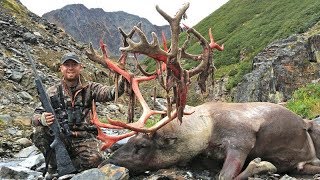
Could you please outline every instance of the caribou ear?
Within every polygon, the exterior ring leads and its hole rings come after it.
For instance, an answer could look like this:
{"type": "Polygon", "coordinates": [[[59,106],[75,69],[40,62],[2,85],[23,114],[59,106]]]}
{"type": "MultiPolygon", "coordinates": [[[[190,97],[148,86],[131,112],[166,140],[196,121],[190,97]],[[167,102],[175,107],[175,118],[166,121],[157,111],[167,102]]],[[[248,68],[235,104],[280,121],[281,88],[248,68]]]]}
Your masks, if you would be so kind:
{"type": "Polygon", "coordinates": [[[305,129],[310,132],[311,131],[313,131],[314,130],[317,125],[318,127],[318,124],[314,121],[309,121],[311,120],[304,119],[305,123],[304,128],[305,129]]]}

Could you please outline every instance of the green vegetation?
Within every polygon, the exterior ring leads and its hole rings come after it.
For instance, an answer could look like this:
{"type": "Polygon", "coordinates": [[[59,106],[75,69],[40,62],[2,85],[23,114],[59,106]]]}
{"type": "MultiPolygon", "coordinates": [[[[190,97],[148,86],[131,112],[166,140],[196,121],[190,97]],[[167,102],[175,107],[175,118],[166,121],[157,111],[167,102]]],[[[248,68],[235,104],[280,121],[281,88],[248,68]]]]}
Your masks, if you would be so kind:
{"type": "Polygon", "coordinates": [[[4,8],[9,10],[16,14],[25,14],[27,12],[25,8],[15,0],[1,0],[0,2],[2,7],[4,7],[4,8]]]}
{"type": "MultiPolygon", "coordinates": [[[[303,1],[297,0],[231,0],[193,27],[208,39],[208,29],[211,28],[216,42],[225,45],[225,51],[214,51],[214,62],[217,69],[217,78],[231,74],[229,80],[227,89],[231,89],[242,80],[243,75],[251,71],[252,58],[255,56],[269,44],[278,39],[285,38],[293,34],[305,32],[320,20],[320,0],[307,0],[303,1]]],[[[198,43],[189,43],[194,45],[189,47],[188,52],[198,54],[201,50],[198,43]]],[[[196,66],[195,62],[186,61],[184,66],[186,69],[196,66]]],[[[186,34],[182,32],[180,44],[186,39],[186,34]]],[[[153,64],[148,60],[148,69],[152,69],[153,64]]],[[[191,2],[190,6],[194,6],[191,2]]]]}
{"type": "Polygon", "coordinates": [[[320,84],[310,84],[306,86],[295,91],[291,99],[288,101],[287,106],[289,109],[305,118],[312,119],[316,117],[318,115],[320,115],[320,84]]]}
{"type": "Polygon", "coordinates": [[[307,0],[302,2],[297,0],[276,0],[272,1],[264,0],[231,0],[194,27],[208,38],[208,29],[211,28],[216,41],[225,44],[225,51],[214,54],[215,64],[219,69],[220,66],[238,63],[240,59],[240,55],[245,59],[251,59],[259,52],[274,40],[286,37],[295,33],[300,33],[304,32],[320,20],[320,1],[316,0],[307,0]]]}
{"type": "Polygon", "coordinates": [[[5,124],[3,120],[1,118],[0,121],[0,129],[4,128],[5,126],[5,124]]]}
{"type": "MultiPolygon", "coordinates": [[[[228,65],[234,68],[230,69],[229,73],[227,74],[230,78],[225,89],[230,90],[234,87],[239,83],[241,82],[242,78],[245,74],[250,73],[252,68],[251,67],[252,62],[247,60],[248,61],[243,61],[239,63],[232,65],[228,65]]],[[[223,73],[221,70],[220,71],[220,73],[223,73]]]]}
{"type": "Polygon", "coordinates": [[[161,115],[160,114],[156,114],[152,116],[146,121],[145,127],[149,128],[150,127],[151,127],[161,120],[161,115]]]}

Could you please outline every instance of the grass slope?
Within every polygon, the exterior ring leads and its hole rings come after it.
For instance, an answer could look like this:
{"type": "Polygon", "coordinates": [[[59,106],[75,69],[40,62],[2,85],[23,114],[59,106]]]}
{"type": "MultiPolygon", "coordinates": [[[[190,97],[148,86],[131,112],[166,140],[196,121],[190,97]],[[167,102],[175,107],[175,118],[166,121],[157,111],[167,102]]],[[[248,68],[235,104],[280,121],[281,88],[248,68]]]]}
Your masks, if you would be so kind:
{"type": "MultiPolygon", "coordinates": [[[[240,82],[243,75],[251,71],[251,65],[253,57],[266,47],[270,43],[278,39],[285,38],[293,34],[305,32],[311,27],[315,25],[320,19],[320,0],[307,0],[303,1],[295,0],[231,0],[197,24],[194,28],[202,34],[208,39],[208,29],[212,27],[212,32],[217,42],[225,45],[225,51],[220,52],[215,51],[214,56],[215,66],[217,67],[216,78],[219,78],[225,75],[230,75],[230,80],[227,89],[230,89],[240,82]]],[[[200,47],[196,44],[188,48],[189,52],[197,54],[201,51],[200,47]]],[[[194,67],[196,62],[186,61],[185,68],[194,67]]],[[[185,34],[182,34],[181,41],[186,38],[185,34]]]]}
{"type": "Polygon", "coordinates": [[[199,23],[195,27],[200,33],[204,34],[208,37],[207,32],[210,27],[212,28],[216,41],[225,44],[226,50],[215,54],[215,65],[218,67],[238,63],[240,59],[240,54],[244,55],[244,59],[251,59],[259,52],[274,40],[286,37],[292,34],[304,32],[317,23],[320,19],[320,0],[307,0],[303,1],[297,0],[230,0],[230,1],[199,23]]]}

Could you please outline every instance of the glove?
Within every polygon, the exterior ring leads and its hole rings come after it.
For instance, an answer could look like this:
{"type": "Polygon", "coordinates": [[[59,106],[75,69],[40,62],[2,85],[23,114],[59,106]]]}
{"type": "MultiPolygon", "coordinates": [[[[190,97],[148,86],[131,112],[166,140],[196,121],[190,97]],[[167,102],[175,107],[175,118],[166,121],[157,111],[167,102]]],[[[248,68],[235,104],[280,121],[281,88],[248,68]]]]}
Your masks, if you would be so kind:
{"type": "Polygon", "coordinates": [[[40,123],[44,126],[48,126],[45,116],[45,115],[43,112],[40,119],[40,123]]]}

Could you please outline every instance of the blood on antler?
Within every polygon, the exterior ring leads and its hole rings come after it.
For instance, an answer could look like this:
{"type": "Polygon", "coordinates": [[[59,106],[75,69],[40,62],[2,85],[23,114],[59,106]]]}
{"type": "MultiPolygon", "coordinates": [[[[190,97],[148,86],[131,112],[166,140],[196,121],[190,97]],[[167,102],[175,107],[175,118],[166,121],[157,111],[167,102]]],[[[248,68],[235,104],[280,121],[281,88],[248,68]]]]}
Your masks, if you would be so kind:
{"type": "Polygon", "coordinates": [[[154,74],[146,73],[140,66],[139,68],[144,76],[135,76],[131,73],[118,66],[112,61],[107,56],[104,44],[101,43],[101,47],[103,54],[103,58],[97,56],[93,49],[89,52],[86,53],[91,60],[102,63],[104,59],[105,66],[120,74],[129,82],[130,86],[141,106],[142,106],[143,112],[139,120],[133,123],[127,124],[121,121],[117,121],[109,119],[110,124],[135,131],[148,133],[153,132],[160,128],[177,117],[181,123],[186,103],[188,87],[191,82],[190,78],[198,74],[198,84],[202,92],[206,92],[206,81],[208,77],[214,71],[213,58],[213,50],[217,49],[221,51],[225,48],[215,43],[210,28],[209,31],[210,43],[198,32],[194,29],[184,25],[187,30],[187,39],[180,48],[179,45],[179,36],[181,29],[180,22],[189,6],[189,2],[180,9],[174,17],[169,16],[169,15],[156,6],[156,10],[169,22],[171,30],[171,43],[170,48],[166,48],[166,41],[163,34],[164,50],[160,48],[158,38],[156,34],[152,33],[153,40],[150,44],[140,27],[134,26],[132,31],[127,36],[122,29],[119,29],[124,38],[124,47],[120,48],[122,54],[120,58],[121,62],[125,62],[128,53],[141,54],[147,55],[157,61],[160,65],[154,74]],[[168,103],[167,112],[153,110],[148,106],[139,89],[139,83],[146,81],[154,80],[155,79],[159,79],[161,85],[167,93],[167,99],[168,103]],[[189,54],[186,50],[192,35],[198,40],[203,50],[201,54],[189,54]],[[144,125],[150,116],[156,114],[166,114],[168,115],[150,128],[144,128],[144,125]],[[189,59],[200,62],[198,66],[189,70],[185,70],[180,63],[181,59],[189,59]],[[133,33],[137,33],[140,38],[140,42],[134,42],[131,38],[133,33]],[[172,99],[168,94],[173,91],[174,96],[172,99]],[[174,109],[170,106],[175,103],[176,108],[174,109]]]}
{"type": "MultiPolygon", "coordinates": [[[[130,127],[139,128],[143,127],[149,117],[155,114],[165,114],[165,111],[158,111],[150,109],[143,97],[140,91],[139,87],[139,83],[151,80],[156,78],[160,72],[158,71],[154,74],[150,76],[140,76],[134,77],[134,75],[124,69],[122,66],[108,58],[107,52],[104,45],[102,41],[100,41],[101,50],[102,50],[104,56],[99,56],[94,50],[90,43],[90,51],[85,51],[88,58],[103,65],[109,69],[121,75],[129,82],[131,91],[134,92],[135,97],[140,103],[143,109],[143,113],[137,122],[131,124],[130,127]]],[[[96,115],[95,106],[93,102],[92,115],[92,123],[96,125],[98,129],[98,139],[99,139],[105,142],[103,149],[111,146],[115,142],[126,137],[133,135],[133,132],[118,136],[110,136],[106,135],[102,132],[101,128],[121,128],[116,125],[121,125],[120,121],[115,121],[109,118],[108,120],[112,125],[101,123],[96,115]]],[[[124,37],[124,44],[126,44],[127,39],[131,38],[133,33],[129,33],[129,35],[125,34],[121,28],[119,29],[124,37]]],[[[120,58],[118,62],[126,62],[127,52],[123,50],[120,58]]],[[[135,31],[130,31],[133,32],[135,31]]]]}
{"type": "Polygon", "coordinates": [[[169,22],[171,29],[171,44],[169,53],[160,48],[156,34],[152,33],[153,40],[149,44],[145,35],[138,27],[134,27],[134,28],[140,37],[140,42],[136,43],[130,39],[127,39],[129,46],[120,48],[123,51],[127,51],[133,53],[137,53],[144,54],[160,62],[165,63],[167,76],[166,77],[166,82],[164,88],[168,91],[172,88],[176,96],[174,100],[176,104],[177,116],[180,121],[182,120],[183,112],[186,102],[187,95],[191,77],[199,73],[198,82],[199,86],[204,93],[206,90],[206,85],[205,83],[208,77],[213,71],[214,68],[212,59],[213,57],[213,49],[223,50],[225,48],[215,43],[210,29],[209,28],[210,43],[198,32],[196,30],[185,25],[187,31],[188,37],[181,48],[179,48],[179,35],[181,30],[180,26],[180,22],[189,6],[189,2],[183,6],[173,18],[156,6],[157,11],[169,22]],[[202,54],[196,55],[189,54],[185,51],[191,35],[194,35],[198,39],[203,49],[202,54]],[[180,63],[180,59],[191,59],[200,62],[198,66],[190,70],[183,69],[180,63]]]}
{"type": "Polygon", "coordinates": [[[116,142],[127,137],[131,136],[135,134],[135,132],[133,131],[129,133],[124,134],[117,136],[106,135],[102,130],[101,128],[118,129],[122,128],[120,127],[109,124],[103,123],[99,121],[98,116],[96,110],[96,105],[94,99],[92,102],[91,122],[91,123],[96,125],[98,130],[98,133],[97,138],[103,141],[104,143],[101,148],[103,150],[110,147],[116,142]]]}

